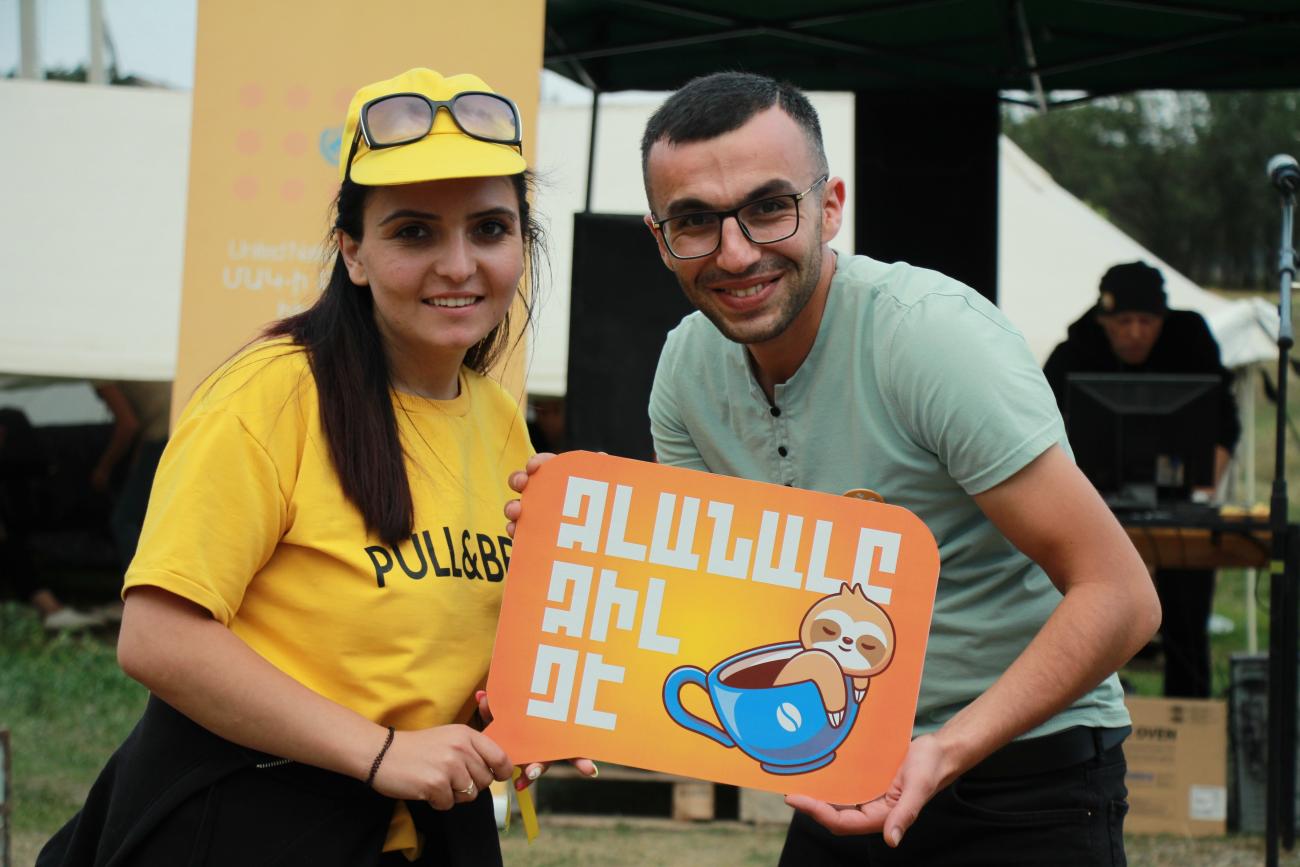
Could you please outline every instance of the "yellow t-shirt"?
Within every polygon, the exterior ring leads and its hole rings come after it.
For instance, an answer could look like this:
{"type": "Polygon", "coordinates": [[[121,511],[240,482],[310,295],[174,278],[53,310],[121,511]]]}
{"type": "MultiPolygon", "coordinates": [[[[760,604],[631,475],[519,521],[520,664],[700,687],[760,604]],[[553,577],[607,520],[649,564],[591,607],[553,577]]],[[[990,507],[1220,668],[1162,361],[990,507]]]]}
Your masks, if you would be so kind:
{"type": "MultiPolygon", "coordinates": [[[[366,531],[360,514],[343,495],[321,428],[317,393],[305,351],[284,339],[256,345],[232,359],[201,386],[181,416],[160,463],[138,549],[124,587],[158,586],[203,606],[268,661],[304,685],[378,723],[406,730],[466,721],[473,712],[473,691],[485,683],[510,549],[502,508],[514,495],[505,481],[532,453],[524,421],[514,400],[497,383],[462,368],[459,397],[442,402],[396,393],[393,399],[414,505],[414,533],[394,548],[366,531]]],[[[400,803],[385,849],[408,848],[416,842],[408,814],[400,803]]]]}

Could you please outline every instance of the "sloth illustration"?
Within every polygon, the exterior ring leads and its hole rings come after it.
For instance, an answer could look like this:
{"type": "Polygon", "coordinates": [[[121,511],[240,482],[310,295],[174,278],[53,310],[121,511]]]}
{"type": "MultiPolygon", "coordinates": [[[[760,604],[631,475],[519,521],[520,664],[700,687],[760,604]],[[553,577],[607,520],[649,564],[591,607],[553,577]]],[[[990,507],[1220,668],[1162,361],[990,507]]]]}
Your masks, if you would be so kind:
{"type": "Polygon", "coordinates": [[[812,680],[820,692],[831,726],[838,727],[844,718],[847,705],[845,674],[852,678],[855,701],[860,703],[866,694],[871,678],[879,674],[890,664],[894,652],[895,634],[891,620],[883,609],[866,597],[860,586],[844,584],[839,593],[819,599],[809,610],[801,623],[800,638],[803,650],[791,657],[778,673],[774,686],[812,680]]]}

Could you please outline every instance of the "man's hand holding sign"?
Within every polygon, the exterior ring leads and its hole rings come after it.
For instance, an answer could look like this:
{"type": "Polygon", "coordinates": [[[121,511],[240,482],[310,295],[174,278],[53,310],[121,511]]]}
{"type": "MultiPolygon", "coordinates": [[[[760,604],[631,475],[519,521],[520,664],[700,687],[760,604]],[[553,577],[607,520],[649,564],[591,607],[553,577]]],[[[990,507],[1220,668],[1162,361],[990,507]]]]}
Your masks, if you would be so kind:
{"type": "Polygon", "coordinates": [[[587,453],[573,453],[547,462],[537,459],[511,482],[525,500],[507,507],[507,518],[518,523],[488,689],[495,718],[488,732],[517,760],[539,762],[575,755],[845,804],[860,804],[884,795],[908,751],[938,572],[938,551],[928,530],[912,513],[892,506],[587,453]]]}

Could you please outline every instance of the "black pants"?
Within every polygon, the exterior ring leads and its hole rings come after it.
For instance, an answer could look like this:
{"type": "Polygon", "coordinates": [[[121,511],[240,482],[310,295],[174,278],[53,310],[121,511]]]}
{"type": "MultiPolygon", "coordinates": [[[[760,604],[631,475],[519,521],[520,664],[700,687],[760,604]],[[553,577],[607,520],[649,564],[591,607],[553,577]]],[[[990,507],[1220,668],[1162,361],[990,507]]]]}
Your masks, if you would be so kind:
{"type": "MultiPolygon", "coordinates": [[[[413,865],[399,853],[381,853],[394,803],[353,779],[315,767],[281,762],[218,737],[152,696],[141,720],[98,777],[81,811],[50,840],[37,858],[37,867],[348,867],[394,864],[413,865]]],[[[474,801],[436,812],[426,802],[407,802],[417,829],[426,842],[418,867],[487,866],[502,864],[491,796],[486,790],[474,801]]]]}
{"type": "Polygon", "coordinates": [[[1211,612],[1215,586],[1215,573],[1210,570],[1178,570],[1160,569],[1155,574],[1155,583],[1162,611],[1161,632],[1164,660],[1164,695],[1169,697],[1208,698],[1211,690],[1211,671],[1208,620],[1211,612]]]}
{"type": "Polygon", "coordinates": [[[818,865],[852,865],[927,867],[1016,867],[1114,867],[1126,864],[1122,832],[1123,817],[1127,811],[1124,756],[1118,744],[1081,763],[1048,771],[1027,770],[1020,776],[980,777],[978,767],[935,795],[925,807],[896,850],[887,846],[880,834],[837,837],[801,812],[792,820],[780,861],[781,867],[814,867],[818,865]]]}
{"type": "Polygon", "coordinates": [[[376,835],[356,834],[344,828],[359,820],[357,803],[353,799],[332,797],[328,792],[339,784],[328,771],[297,765],[262,770],[250,768],[234,774],[193,795],[161,821],[133,855],[130,864],[218,867],[232,865],[280,867],[320,867],[324,865],[400,865],[404,867],[442,867],[447,864],[489,867],[502,864],[491,793],[485,789],[476,800],[440,812],[424,802],[407,802],[425,843],[421,857],[412,863],[400,852],[379,853],[393,802],[385,800],[376,835]],[[268,791],[278,793],[275,810],[266,811],[268,791]],[[324,847],[321,839],[332,841],[324,847]]]}

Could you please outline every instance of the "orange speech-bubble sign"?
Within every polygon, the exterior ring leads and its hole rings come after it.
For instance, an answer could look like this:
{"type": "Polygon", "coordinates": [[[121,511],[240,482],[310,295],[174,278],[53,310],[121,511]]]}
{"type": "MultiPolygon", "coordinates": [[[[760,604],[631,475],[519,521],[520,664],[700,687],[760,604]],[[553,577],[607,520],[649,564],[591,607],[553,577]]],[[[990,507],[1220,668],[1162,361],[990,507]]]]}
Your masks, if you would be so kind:
{"type": "Polygon", "coordinates": [[[528,481],[513,548],[487,687],[495,721],[486,730],[519,764],[578,756],[777,792],[806,794],[835,803],[860,803],[884,793],[906,752],[911,735],[939,569],[938,547],[917,516],[896,506],[576,451],[548,461],[528,481]]]}

